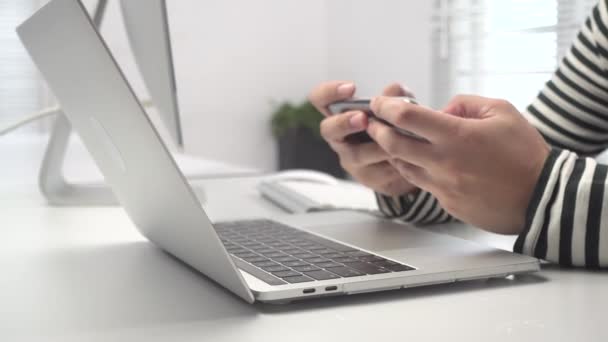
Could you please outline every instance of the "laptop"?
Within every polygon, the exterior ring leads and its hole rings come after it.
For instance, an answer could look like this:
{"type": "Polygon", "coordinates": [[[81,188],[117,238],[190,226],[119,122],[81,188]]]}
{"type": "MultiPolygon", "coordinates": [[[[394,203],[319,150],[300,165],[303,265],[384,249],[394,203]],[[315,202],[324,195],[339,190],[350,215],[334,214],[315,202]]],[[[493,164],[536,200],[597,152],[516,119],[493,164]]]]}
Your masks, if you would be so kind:
{"type": "Polygon", "coordinates": [[[492,248],[359,213],[337,212],[296,215],[278,221],[261,218],[212,223],[143,109],[103,40],[95,28],[80,0],[52,0],[16,29],[19,37],[60,103],[65,114],[81,138],[135,226],[148,240],[248,302],[285,303],[301,299],[387,290],[483,278],[500,277],[539,270],[539,263],[537,259],[492,248]]]}

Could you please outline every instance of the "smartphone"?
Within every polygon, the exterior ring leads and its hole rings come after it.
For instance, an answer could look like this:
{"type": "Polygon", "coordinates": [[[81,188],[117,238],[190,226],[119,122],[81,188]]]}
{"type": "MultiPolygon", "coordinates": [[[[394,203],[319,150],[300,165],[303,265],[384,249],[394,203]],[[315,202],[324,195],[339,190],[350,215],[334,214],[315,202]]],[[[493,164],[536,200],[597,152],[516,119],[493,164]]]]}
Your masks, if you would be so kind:
{"type": "MultiPolygon", "coordinates": [[[[403,135],[421,141],[428,142],[427,139],[409,131],[397,127],[385,120],[374,115],[370,108],[370,99],[352,99],[338,102],[329,105],[328,108],[331,114],[338,114],[350,111],[357,110],[362,111],[370,118],[378,121],[393,128],[394,130],[403,135]]],[[[350,143],[364,143],[374,141],[365,131],[354,133],[346,137],[345,140],[350,143]]],[[[419,104],[416,100],[410,97],[395,97],[413,104],[419,104]]]]}

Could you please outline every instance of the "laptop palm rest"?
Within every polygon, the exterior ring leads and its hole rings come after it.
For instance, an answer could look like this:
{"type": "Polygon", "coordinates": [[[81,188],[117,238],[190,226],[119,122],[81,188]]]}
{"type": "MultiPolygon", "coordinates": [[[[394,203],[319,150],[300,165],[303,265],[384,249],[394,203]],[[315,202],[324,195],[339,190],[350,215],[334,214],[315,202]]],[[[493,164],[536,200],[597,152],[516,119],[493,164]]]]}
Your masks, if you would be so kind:
{"type": "MultiPolygon", "coordinates": [[[[529,264],[534,260],[529,257],[490,247],[447,235],[435,233],[418,228],[412,226],[379,219],[369,216],[364,220],[338,223],[327,218],[323,220],[327,224],[299,225],[310,231],[365,250],[376,253],[399,262],[414,266],[424,273],[432,273],[448,271],[485,268],[492,269],[520,264],[529,264]]],[[[354,216],[359,217],[360,213],[354,216]]],[[[327,214],[317,214],[322,216],[327,214]]]]}

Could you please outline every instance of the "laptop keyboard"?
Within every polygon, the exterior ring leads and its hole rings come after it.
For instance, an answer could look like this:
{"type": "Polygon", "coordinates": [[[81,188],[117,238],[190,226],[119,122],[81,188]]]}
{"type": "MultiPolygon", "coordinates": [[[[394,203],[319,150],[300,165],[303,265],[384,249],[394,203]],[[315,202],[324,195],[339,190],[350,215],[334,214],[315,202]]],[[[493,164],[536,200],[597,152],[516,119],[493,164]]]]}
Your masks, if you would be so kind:
{"type": "Polygon", "coordinates": [[[299,283],[367,275],[409,271],[415,268],[362,251],[286,225],[270,220],[244,220],[240,221],[224,222],[213,224],[223,244],[239,268],[253,275],[271,285],[279,285],[291,283],[299,283]]]}

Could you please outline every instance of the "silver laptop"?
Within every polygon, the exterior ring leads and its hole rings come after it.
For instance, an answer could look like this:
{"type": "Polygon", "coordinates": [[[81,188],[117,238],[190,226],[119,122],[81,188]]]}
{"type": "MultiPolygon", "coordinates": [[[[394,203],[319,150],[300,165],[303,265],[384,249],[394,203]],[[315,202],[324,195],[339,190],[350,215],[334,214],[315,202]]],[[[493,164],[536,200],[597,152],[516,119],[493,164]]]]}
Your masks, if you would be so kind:
{"type": "Polygon", "coordinates": [[[66,115],[79,134],[121,203],[140,232],[149,240],[248,302],[287,302],[298,299],[395,289],[473,279],[495,277],[538,270],[540,264],[536,259],[491,248],[357,213],[340,212],[299,215],[280,222],[263,219],[215,223],[211,222],[142,108],[125,78],[79,0],[52,0],[17,29],[20,38],[61,104],[66,115]]]}

